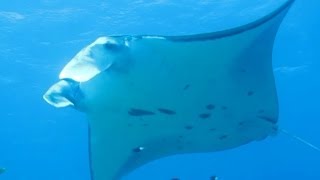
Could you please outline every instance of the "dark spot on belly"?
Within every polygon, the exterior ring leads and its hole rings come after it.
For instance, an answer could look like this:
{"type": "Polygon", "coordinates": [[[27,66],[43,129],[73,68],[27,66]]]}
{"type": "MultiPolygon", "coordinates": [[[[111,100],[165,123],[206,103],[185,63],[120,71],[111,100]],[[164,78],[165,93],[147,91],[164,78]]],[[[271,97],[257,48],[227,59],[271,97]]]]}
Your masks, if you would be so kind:
{"type": "Polygon", "coordinates": [[[138,153],[136,152],[140,152],[144,150],[144,147],[138,146],[140,147],[133,148],[132,151],[138,153]]]}
{"type": "Polygon", "coordinates": [[[247,70],[243,68],[239,71],[243,73],[247,72],[247,70]]]}
{"type": "Polygon", "coordinates": [[[251,96],[255,93],[252,91],[248,91],[247,94],[249,96],[251,96]]]}
{"type": "Polygon", "coordinates": [[[269,122],[273,124],[276,124],[277,122],[277,120],[273,118],[261,115],[258,115],[257,118],[262,119],[269,122]]]}
{"type": "Polygon", "coordinates": [[[131,108],[128,112],[129,115],[134,116],[143,116],[148,115],[152,115],[156,114],[154,112],[141,109],[131,108]]]}
{"type": "Polygon", "coordinates": [[[206,119],[210,117],[212,115],[209,113],[201,113],[203,114],[199,114],[199,117],[203,119],[206,119]]]}
{"type": "Polygon", "coordinates": [[[170,180],[181,180],[178,178],[173,178],[170,180]]]}
{"type": "Polygon", "coordinates": [[[261,114],[265,112],[262,108],[261,110],[258,111],[259,114],[261,114]]]}
{"type": "Polygon", "coordinates": [[[212,104],[208,104],[206,107],[206,109],[211,110],[213,110],[215,107],[216,106],[212,104]]]}
{"type": "Polygon", "coordinates": [[[188,84],[187,83],[183,89],[184,90],[185,90],[189,89],[190,85],[188,84]]]}
{"type": "Polygon", "coordinates": [[[169,115],[173,115],[177,113],[176,112],[172,110],[163,108],[158,108],[158,111],[161,113],[169,115]]]}
{"type": "Polygon", "coordinates": [[[221,140],[223,140],[227,138],[229,136],[227,135],[223,135],[218,138],[221,140]]]}
{"type": "Polygon", "coordinates": [[[210,128],[209,131],[216,131],[216,128],[210,128]]]}
{"type": "Polygon", "coordinates": [[[193,126],[189,125],[187,125],[186,124],[185,129],[189,130],[193,129],[193,126]]]}
{"type": "Polygon", "coordinates": [[[177,146],[178,151],[179,150],[183,150],[184,148],[181,146],[177,146]]]}
{"type": "Polygon", "coordinates": [[[242,121],[238,123],[239,126],[243,126],[244,124],[244,122],[242,121]]]}
{"type": "Polygon", "coordinates": [[[226,106],[222,106],[221,109],[223,110],[227,110],[229,108],[226,106]]]}

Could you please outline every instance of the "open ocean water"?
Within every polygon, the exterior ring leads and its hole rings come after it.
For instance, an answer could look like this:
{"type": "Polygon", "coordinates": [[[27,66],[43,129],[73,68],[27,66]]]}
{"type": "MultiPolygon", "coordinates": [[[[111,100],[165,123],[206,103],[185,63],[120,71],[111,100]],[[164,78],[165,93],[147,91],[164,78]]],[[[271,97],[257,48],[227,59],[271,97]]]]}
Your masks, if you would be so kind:
{"type": "MultiPolygon", "coordinates": [[[[99,36],[107,35],[138,34],[181,35],[216,31],[238,26],[253,21],[267,14],[282,4],[286,0],[187,0],[113,0],[107,1],[95,0],[91,1],[77,0],[27,0],[0,1],[0,96],[1,100],[0,111],[0,166],[6,169],[0,176],[0,180],[90,180],[88,150],[88,131],[85,115],[71,108],[57,109],[48,105],[42,98],[43,93],[55,82],[61,69],[76,53],[99,36]]],[[[320,94],[320,10],[320,0],[296,0],[280,27],[275,43],[273,55],[273,64],[280,106],[279,126],[300,137],[320,147],[320,94]]],[[[204,180],[213,175],[219,176],[219,180],[320,180],[320,153],[280,132],[279,135],[232,149],[213,153],[171,156],[154,161],[134,171],[123,179],[128,180],[169,180],[174,177],[178,177],[182,180],[204,180]]]]}

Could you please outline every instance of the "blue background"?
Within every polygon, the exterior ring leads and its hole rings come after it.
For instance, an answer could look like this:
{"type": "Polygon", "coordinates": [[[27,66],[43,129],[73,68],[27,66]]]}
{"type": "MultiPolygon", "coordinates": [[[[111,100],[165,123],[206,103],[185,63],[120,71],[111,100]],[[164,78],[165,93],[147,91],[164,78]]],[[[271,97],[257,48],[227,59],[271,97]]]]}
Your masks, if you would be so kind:
{"type": "MultiPolygon", "coordinates": [[[[56,109],[43,102],[42,95],[49,86],[57,81],[60,70],[80,49],[98,37],[104,35],[141,34],[178,35],[216,31],[244,24],[263,16],[280,5],[285,0],[187,0],[183,1],[155,0],[90,1],[84,0],[31,0],[27,1],[12,0],[0,2],[0,122],[0,167],[4,167],[8,170],[0,176],[1,180],[90,180],[87,146],[87,124],[84,114],[71,109],[56,109]]],[[[316,0],[297,0],[282,24],[275,43],[273,62],[280,104],[279,126],[315,144],[320,145],[319,119],[320,87],[319,57],[320,37],[320,14],[318,9],[320,2],[316,0]]],[[[198,180],[207,179],[212,175],[217,175],[222,180],[255,180],[302,179],[315,180],[320,179],[320,153],[280,132],[277,136],[226,151],[204,154],[197,154],[174,156],[152,162],[131,173],[126,179],[147,179],[162,180],[179,177],[184,180],[198,180]]]]}

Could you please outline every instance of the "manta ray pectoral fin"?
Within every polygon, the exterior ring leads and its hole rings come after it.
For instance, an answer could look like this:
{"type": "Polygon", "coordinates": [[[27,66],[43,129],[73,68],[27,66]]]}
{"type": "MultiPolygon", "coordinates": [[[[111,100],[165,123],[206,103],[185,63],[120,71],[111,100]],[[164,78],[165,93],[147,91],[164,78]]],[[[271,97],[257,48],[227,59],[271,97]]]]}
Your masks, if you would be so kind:
{"type": "Polygon", "coordinates": [[[66,66],[60,74],[61,81],[50,89],[44,96],[49,103],[57,107],[72,105],[79,107],[87,114],[89,123],[91,172],[93,180],[112,180],[119,179],[131,171],[155,159],[176,154],[210,152],[234,148],[253,141],[262,139],[275,132],[278,118],[278,103],[272,67],[272,49],[276,33],[281,22],[293,1],[288,0],[281,6],[266,16],[251,23],[235,28],[217,32],[186,36],[127,36],[105,37],[100,38],[79,52],[66,66]]]}

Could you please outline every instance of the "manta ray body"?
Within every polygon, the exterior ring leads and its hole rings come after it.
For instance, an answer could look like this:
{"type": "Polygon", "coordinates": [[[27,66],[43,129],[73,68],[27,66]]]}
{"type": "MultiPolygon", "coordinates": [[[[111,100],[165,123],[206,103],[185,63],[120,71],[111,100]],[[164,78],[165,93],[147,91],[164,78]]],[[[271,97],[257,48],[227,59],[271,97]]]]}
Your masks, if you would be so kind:
{"type": "Polygon", "coordinates": [[[97,180],[108,180],[119,179],[133,170],[155,159],[177,154],[213,152],[237,147],[250,142],[263,139],[277,132],[278,110],[277,96],[272,68],[272,51],[275,37],[280,24],[294,0],[289,0],[267,15],[255,21],[239,27],[211,33],[183,36],[159,36],[151,35],[129,36],[113,36],[101,37],[83,49],[64,67],[59,76],[60,80],[49,89],[44,95],[44,99],[50,104],[56,107],[64,107],[71,106],[87,115],[89,127],[90,160],[92,179],[97,180]]]}

